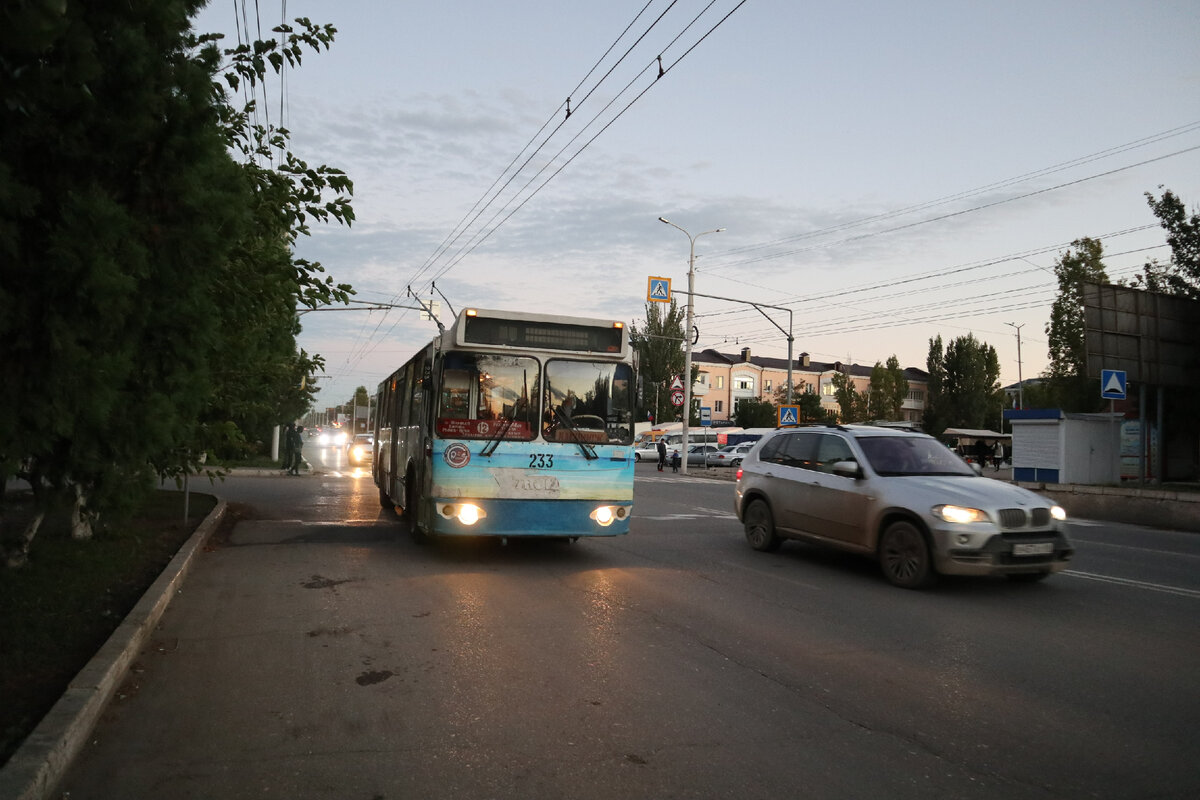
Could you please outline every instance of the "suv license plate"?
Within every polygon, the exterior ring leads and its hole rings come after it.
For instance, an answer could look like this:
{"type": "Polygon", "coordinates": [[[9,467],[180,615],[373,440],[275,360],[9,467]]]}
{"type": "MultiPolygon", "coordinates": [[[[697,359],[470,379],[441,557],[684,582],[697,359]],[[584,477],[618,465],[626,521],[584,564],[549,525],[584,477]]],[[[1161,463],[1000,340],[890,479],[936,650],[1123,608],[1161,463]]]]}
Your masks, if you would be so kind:
{"type": "Polygon", "coordinates": [[[1053,553],[1053,543],[1049,542],[1043,543],[1020,543],[1014,544],[1012,554],[1015,556],[1023,556],[1046,555],[1053,553]]]}

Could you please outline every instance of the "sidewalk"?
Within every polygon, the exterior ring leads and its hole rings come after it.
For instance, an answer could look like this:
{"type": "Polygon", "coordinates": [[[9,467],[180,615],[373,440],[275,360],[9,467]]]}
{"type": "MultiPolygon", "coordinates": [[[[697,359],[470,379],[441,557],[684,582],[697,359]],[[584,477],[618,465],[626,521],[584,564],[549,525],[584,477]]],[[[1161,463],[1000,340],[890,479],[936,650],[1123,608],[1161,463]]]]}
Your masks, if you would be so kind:
{"type": "Polygon", "coordinates": [[[83,669],[74,678],[63,695],[0,771],[0,797],[4,800],[48,800],[74,759],[82,749],[104,710],[127,676],[129,668],[150,637],[172,598],[180,590],[196,556],[219,525],[229,507],[224,500],[219,500],[215,508],[199,526],[125,619],[83,669]]]}

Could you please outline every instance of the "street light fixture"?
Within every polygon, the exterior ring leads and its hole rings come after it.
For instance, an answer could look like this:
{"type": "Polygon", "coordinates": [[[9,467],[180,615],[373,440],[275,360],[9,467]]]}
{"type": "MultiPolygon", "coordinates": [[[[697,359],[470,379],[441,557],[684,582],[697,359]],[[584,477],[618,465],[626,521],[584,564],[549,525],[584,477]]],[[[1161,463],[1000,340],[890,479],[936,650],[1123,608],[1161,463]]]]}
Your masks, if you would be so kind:
{"type": "Polygon", "coordinates": [[[684,400],[682,420],[682,446],[681,472],[686,475],[688,466],[689,426],[692,383],[691,376],[693,313],[695,241],[701,236],[726,230],[724,227],[692,235],[683,228],[660,216],[659,221],[679,230],[688,237],[690,247],[688,277],[688,295],[685,337],[685,363],[683,380],[684,386],[684,400]]]}
{"type": "Polygon", "coordinates": [[[1018,374],[1018,407],[1024,410],[1023,395],[1023,383],[1021,353],[1021,339],[1020,330],[1026,323],[1019,325],[1007,322],[1003,323],[1016,329],[1017,342],[1018,374]]]}

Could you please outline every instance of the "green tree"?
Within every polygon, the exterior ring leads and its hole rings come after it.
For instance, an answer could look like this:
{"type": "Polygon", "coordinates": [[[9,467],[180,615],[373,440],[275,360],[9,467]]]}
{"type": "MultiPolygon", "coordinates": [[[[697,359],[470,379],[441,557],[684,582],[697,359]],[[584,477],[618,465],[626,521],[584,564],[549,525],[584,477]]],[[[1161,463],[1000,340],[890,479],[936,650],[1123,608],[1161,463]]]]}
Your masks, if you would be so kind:
{"type": "Polygon", "coordinates": [[[978,341],[971,333],[953,340],[943,349],[940,335],[930,341],[927,369],[929,374],[928,393],[922,428],[929,434],[937,436],[949,427],[988,428],[998,424],[1004,396],[999,381],[1000,370],[998,357],[994,347],[978,341]]]}
{"type": "Polygon", "coordinates": [[[1083,288],[1084,283],[1102,283],[1108,280],[1103,263],[1103,248],[1100,241],[1085,237],[1072,242],[1072,248],[1061,254],[1054,266],[1060,292],[1051,308],[1050,320],[1045,327],[1049,344],[1049,363],[1046,372],[1050,392],[1060,408],[1069,411],[1086,412],[1098,409],[1100,401],[1098,382],[1087,377],[1083,288]]]}
{"type": "MultiPolygon", "coordinates": [[[[230,439],[232,419],[247,401],[248,371],[278,361],[277,393],[295,397],[317,361],[295,350],[295,305],[319,302],[346,290],[317,275],[321,267],[290,258],[289,247],[310,218],[352,220],[348,204],[322,199],[320,190],[349,191],[349,181],[285,156],[275,170],[235,162],[227,148],[278,149],[286,137],[249,126],[247,111],[234,112],[218,80],[221,56],[210,37],[192,37],[187,19],[203,5],[202,0],[98,1],[85,4],[14,2],[0,9],[0,78],[6,93],[0,108],[0,360],[6,371],[0,402],[0,473],[29,479],[43,512],[54,493],[69,491],[75,502],[76,536],[89,536],[100,511],[116,510],[160,476],[189,467],[206,438],[230,439]],[[269,316],[270,337],[255,326],[269,316]]],[[[224,84],[297,60],[300,44],[327,44],[333,30],[306,25],[301,33],[238,53],[224,84]]],[[[36,519],[7,548],[10,563],[22,563],[37,527],[36,519]]]]}
{"type": "Polygon", "coordinates": [[[858,392],[848,372],[842,371],[836,371],[831,380],[834,387],[834,395],[839,406],[839,418],[841,422],[848,423],[866,421],[868,414],[868,395],[858,392]]]}
{"type": "MultiPolygon", "coordinates": [[[[820,397],[811,385],[801,383],[793,394],[791,404],[799,406],[799,422],[804,423],[823,423],[836,421],[836,414],[827,411],[821,406],[820,397]]],[[[776,406],[786,404],[786,385],[778,387],[775,391],[774,398],[776,406]]]]}
{"type": "Polygon", "coordinates": [[[891,421],[900,419],[901,408],[908,393],[909,385],[896,356],[892,355],[885,365],[877,361],[872,370],[871,381],[868,397],[868,417],[873,420],[882,420],[891,421]]]}
{"type": "Polygon", "coordinates": [[[777,408],[771,401],[755,398],[749,398],[738,401],[735,411],[734,420],[737,425],[744,428],[775,427],[777,420],[777,408]]]}
{"type": "MultiPolygon", "coordinates": [[[[674,419],[679,410],[670,404],[670,382],[672,377],[684,373],[683,331],[685,312],[673,299],[668,305],[656,302],[647,302],[645,324],[639,329],[635,322],[630,327],[631,342],[638,356],[638,372],[641,384],[640,388],[639,417],[644,418],[646,413],[652,413],[656,423],[674,419]]],[[[693,364],[693,380],[698,370],[693,364]]]]}
{"type": "Polygon", "coordinates": [[[1151,209],[1167,233],[1167,242],[1171,249],[1172,255],[1170,262],[1164,265],[1152,260],[1145,265],[1142,273],[1135,281],[1135,285],[1143,285],[1147,290],[1200,300],[1200,214],[1194,212],[1189,216],[1182,200],[1170,190],[1165,190],[1161,198],[1156,198],[1150,192],[1145,195],[1151,209]]]}

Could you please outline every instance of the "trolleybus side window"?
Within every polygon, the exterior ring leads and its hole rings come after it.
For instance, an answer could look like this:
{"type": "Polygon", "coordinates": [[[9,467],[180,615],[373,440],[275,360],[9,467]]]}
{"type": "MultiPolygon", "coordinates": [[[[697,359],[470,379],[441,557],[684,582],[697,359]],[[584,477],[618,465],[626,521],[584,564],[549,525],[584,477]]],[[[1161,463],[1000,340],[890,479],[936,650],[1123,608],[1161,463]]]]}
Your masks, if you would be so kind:
{"type": "Polygon", "coordinates": [[[620,363],[552,359],[546,362],[543,423],[543,436],[548,441],[580,441],[588,443],[628,444],[632,442],[631,388],[632,384],[632,371],[629,365],[620,363]]]}

